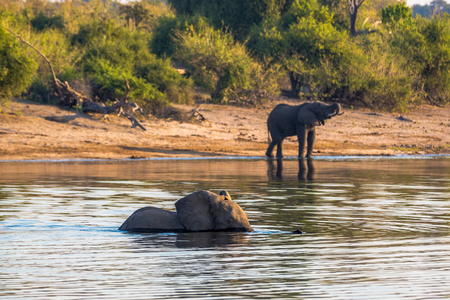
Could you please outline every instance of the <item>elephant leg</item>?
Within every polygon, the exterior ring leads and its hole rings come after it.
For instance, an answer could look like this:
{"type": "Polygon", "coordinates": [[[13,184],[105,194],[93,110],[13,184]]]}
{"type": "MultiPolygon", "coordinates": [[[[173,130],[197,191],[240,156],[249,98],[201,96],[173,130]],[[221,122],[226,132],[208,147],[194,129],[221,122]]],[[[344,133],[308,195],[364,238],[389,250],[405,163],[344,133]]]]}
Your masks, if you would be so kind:
{"type": "Polygon", "coordinates": [[[306,136],[306,129],[304,125],[302,125],[297,127],[297,134],[299,147],[298,152],[298,158],[303,158],[304,148],[305,148],[306,136]]]}
{"type": "Polygon", "coordinates": [[[283,157],[282,152],[282,145],[283,139],[282,139],[278,142],[277,147],[277,159],[281,159],[283,157]]]}
{"type": "Polygon", "coordinates": [[[313,148],[315,140],[315,128],[313,127],[308,131],[307,140],[307,153],[306,157],[310,157],[312,156],[313,148]]]}
{"type": "Polygon", "coordinates": [[[269,146],[266,152],[266,156],[270,158],[274,156],[272,155],[274,147],[277,145],[277,141],[273,140],[269,145],[269,146]]]}

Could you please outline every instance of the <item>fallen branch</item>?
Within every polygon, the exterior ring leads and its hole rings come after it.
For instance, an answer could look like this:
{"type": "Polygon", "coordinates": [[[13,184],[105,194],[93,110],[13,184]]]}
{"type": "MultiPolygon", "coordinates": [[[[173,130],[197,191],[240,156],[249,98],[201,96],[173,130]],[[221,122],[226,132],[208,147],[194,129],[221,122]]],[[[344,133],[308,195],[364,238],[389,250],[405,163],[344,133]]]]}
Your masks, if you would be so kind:
{"type": "Polygon", "coordinates": [[[140,127],[142,130],[146,131],[146,128],[142,126],[139,122],[135,117],[128,113],[124,112],[123,114],[132,122],[132,128],[140,127]]]}
{"type": "Polygon", "coordinates": [[[434,105],[438,107],[443,107],[437,103],[424,89],[424,85],[426,84],[422,84],[422,85],[421,89],[427,99],[434,105]]]}
{"type": "Polygon", "coordinates": [[[200,121],[205,121],[206,119],[199,111],[200,105],[202,104],[198,105],[195,109],[191,111],[191,117],[195,118],[200,121]]]}
{"type": "Polygon", "coordinates": [[[50,60],[40,51],[16,33],[2,25],[2,27],[33,49],[46,61],[49,66],[54,82],[54,86],[60,100],[59,105],[81,109],[85,112],[101,113],[105,115],[112,113],[118,113],[119,117],[122,114],[132,122],[132,128],[138,127],[146,131],[145,127],[141,125],[137,119],[129,113],[130,109],[133,113],[137,110],[143,115],[145,114],[140,107],[135,103],[127,100],[130,90],[131,90],[127,78],[125,82],[126,91],[122,101],[117,100],[113,105],[106,106],[93,101],[89,98],[71,88],[68,82],[63,83],[57,78],[50,60]]]}

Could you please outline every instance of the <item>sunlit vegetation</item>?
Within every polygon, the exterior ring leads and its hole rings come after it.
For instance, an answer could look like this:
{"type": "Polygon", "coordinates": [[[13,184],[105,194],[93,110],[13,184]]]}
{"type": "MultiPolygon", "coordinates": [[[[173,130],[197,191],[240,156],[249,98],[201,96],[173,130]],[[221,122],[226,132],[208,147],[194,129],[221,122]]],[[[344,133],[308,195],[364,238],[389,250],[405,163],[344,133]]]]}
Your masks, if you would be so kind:
{"type": "Polygon", "coordinates": [[[156,107],[166,107],[173,103],[192,103],[192,90],[195,85],[208,93],[212,102],[256,105],[281,92],[304,99],[326,100],[390,111],[405,111],[410,104],[430,103],[436,105],[447,105],[450,99],[450,17],[446,12],[445,1],[438,7],[426,18],[416,14],[406,4],[391,0],[379,1],[367,0],[359,7],[355,33],[350,35],[349,1],[331,0],[263,0],[241,1],[228,0],[170,1],[145,0],[121,3],[109,0],[72,0],[60,1],[38,0],[0,0],[0,98],[3,103],[13,97],[22,97],[44,103],[57,103],[48,65],[34,50],[25,45],[2,27],[10,29],[41,51],[52,63],[57,77],[97,101],[107,103],[125,96],[127,81],[131,89],[128,97],[150,111],[156,107]]]}

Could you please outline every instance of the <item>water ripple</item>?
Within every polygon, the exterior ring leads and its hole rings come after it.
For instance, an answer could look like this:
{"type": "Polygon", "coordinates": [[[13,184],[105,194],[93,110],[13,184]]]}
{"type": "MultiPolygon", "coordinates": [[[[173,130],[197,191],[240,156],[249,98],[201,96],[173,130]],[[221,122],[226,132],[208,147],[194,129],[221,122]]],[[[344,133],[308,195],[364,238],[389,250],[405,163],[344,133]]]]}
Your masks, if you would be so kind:
{"type": "Polygon", "coordinates": [[[325,299],[450,299],[450,195],[449,160],[415,159],[413,165],[401,159],[389,160],[375,159],[368,162],[355,158],[335,161],[317,160],[316,179],[311,182],[298,181],[296,161],[286,161],[283,177],[276,180],[267,175],[266,162],[259,160],[216,160],[192,161],[92,162],[75,166],[73,162],[50,165],[38,172],[28,165],[14,165],[18,170],[29,169],[32,177],[21,171],[0,179],[0,266],[1,285],[0,294],[1,299],[124,299],[206,298],[211,299],[286,298],[325,299]],[[173,210],[173,201],[197,189],[219,190],[226,188],[247,213],[256,232],[245,233],[133,234],[116,230],[130,213],[142,206],[153,205],[173,210]],[[293,235],[290,231],[303,227],[304,235],[293,235]]]}

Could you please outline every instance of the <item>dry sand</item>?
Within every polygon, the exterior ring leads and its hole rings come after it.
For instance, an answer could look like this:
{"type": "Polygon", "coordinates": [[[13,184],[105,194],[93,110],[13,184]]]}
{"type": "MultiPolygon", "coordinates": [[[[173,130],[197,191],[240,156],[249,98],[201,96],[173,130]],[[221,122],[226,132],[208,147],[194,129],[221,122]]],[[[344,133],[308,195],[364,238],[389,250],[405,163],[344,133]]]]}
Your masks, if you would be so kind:
{"type": "MultiPolygon", "coordinates": [[[[270,111],[279,102],[267,103],[263,108],[248,108],[207,104],[201,104],[198,111],[207,119],[204,121],[184,123],[172,120],[157,119],[150,116],[141,120],[147,131],[131,127],[130,121],[122,117],[110,116],[108,121],[98,116],[90,116],[52,106],[23,101],[11,103],[0,114],[0,160],[22,160],[37,159],[41,160],[78,159],[110,159],[168,157],[227,156],[263,156],[267,147],[267,134],[266,120],[270,111]]],[[[325,126],[318,126],[314,155],[380,155],[450,153],[450,107],[441,108],[424,105],[402,115],[374,112],[364,109],[345,109],[345,114],[326,121],[325,126]]],[[[285,141],[284,156],[297,156],[297,139],[292,136],[285,141]]],[[[194,109],[197,105],[178,107],[187,111],[194,109]]]]}

